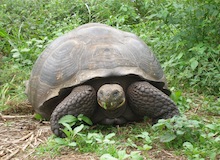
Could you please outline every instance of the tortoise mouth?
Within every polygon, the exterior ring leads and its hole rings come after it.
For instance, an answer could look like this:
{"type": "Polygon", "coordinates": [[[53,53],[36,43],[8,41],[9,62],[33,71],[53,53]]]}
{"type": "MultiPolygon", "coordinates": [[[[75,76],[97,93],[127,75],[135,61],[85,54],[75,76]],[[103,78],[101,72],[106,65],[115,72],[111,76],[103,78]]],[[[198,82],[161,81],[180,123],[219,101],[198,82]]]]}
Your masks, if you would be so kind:
{"type": "Polygon", "coordinates": [[[106,110],[115,110],[119,108],[125,104],[125,99],[124,97],[120,103],[116,102],[109,102],[98,100],[98,105],[99,103],[100,107],[104,108],[106,110]]]}

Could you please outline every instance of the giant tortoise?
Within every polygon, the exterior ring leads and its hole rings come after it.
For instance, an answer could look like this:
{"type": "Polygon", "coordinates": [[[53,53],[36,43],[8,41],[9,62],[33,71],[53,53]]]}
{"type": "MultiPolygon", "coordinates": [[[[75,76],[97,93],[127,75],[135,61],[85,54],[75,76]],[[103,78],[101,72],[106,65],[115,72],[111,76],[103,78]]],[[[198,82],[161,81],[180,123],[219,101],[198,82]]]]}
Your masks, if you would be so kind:
{"type": "Polygon", "coordinates": [[[160,119],[167,119],[179,114],[179,110],[169,96],[171,92],[168,89],[166,79],[162,69],[158,61],[155,56],[145,43],[134,34],[122,31],[106,25],[97,23],[90,23],[81,26],[62,36],[54,40],[43,52],[39,57],[34,65],[30,78],[27,84],[26,91],[29,100],[35,111],[51,122],[51,128],[54,134],[61,137],[65,136],[61,129],[63,126],[58,123],[59,119],[65,115],[72,115],[76,116],[82,114],[90,118],[94,124],[112,124],[119,125],[135,121],[141,121],[146,116],[152,119],[152,123],[156,123],[160,119]]]}

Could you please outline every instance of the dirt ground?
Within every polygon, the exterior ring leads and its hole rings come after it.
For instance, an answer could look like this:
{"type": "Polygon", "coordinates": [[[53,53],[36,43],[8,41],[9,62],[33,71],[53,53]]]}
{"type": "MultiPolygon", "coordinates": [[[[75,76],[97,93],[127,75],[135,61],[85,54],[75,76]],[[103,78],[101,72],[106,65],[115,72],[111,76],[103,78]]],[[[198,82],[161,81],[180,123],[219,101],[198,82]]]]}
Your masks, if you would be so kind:
{"type": "MultiPolygon", "coordinates": [[[[48,160],[89,160],[95,160],[100,159],[95,155],[90,153],[86,154],[82,154],[71,151],[66,151],[55,157],[50,157],[50,155],[47,155],[39,157],[38,155],[34,154],[35,148],[41,144],[47,141],[48,137],[52,135],[50,128],[49,122],[45,121],[39,122],[33,118],[33,111],[30,105],[25,103],[21,104],[15,108],[6,111],[0,114],[0,160],[33,160],[37,159],[48,160]]],[[[158,150],[154,149],[149,152],[149,156],[152,160],[156,159],[163,160],[184,160],[184,157],[178,157],[168,151],[162,150],[158,150]]]]}

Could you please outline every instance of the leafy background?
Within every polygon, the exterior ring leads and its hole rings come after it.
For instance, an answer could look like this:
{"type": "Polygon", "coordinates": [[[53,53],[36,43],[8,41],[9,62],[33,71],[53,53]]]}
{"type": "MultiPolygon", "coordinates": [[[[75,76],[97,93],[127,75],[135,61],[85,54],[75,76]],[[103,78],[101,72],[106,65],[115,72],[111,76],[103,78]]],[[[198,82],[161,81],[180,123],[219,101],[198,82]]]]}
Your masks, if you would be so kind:
{"type": "MultiPolygon", "coordinates": [[[[142,145],[146,145],[146,149],[141,149],[133,146],[137,150],[150,150],[156,144],[156,148],[161,147],[167,147],[175,151],[177,155],[183,151],[184,155],[190,159],[196,158],[200,159],[209,158],[214,159],[219,156],[219,141],[220,85],[220,1],[218,0],[171,0],[120,0],[92,0],[88,1],[84,0],[76,0],[72,1],[62,0],[1,0],[0,9],[0,94],[0,111],[6,110],[26,101],[27,99],[24,93],[25,87],[25,81],[29,78],[32,66],[39,55],[50,42],[61,35],[85,23],[94,22],[104,23],[125,31],[131,32],[136,34],[150,46],[159,60],[166,74],[170,88],[173,92],[172,97],[179,107],[182,114],[187,116],[164,121],[153,127],[137,127],[130,131],[132,139],[130,139],[131,144],[136,145],[140,143],[137,137],[145,139],[142,145]],[[142,132],[136,135],[137,130],[142,132]]],[[[122,150],[113,154],[109,151],[106,156],[110,156],[118,158],[122,155],[126,157],[126,153],[122,150]]],[[[111,133],[103,133],[98,135],[104,137],[111,133]]],[[[89,133],[82,133],[84,137],[89,133]]],[[[107,139],[116,137],[111,135],[107,139]]],[[[118,144],[114,143],[117,149],[118,144]]],[[[136,151],[133,155],[137,155],[136,151]]],[[[100,155],[104,153],[96,153],[100,155]]]]}

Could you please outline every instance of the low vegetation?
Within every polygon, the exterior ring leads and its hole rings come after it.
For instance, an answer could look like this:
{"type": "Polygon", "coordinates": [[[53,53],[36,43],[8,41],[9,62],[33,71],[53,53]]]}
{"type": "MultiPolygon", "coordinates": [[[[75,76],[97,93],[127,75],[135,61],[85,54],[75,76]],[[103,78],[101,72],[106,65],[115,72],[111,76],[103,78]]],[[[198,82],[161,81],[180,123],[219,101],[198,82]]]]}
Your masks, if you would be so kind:
{"type": "Polygon", "coordinates": [[[0,107],[0,111],[11,109],[27,100],[25,93],[25,81],[28,80],[33,65],[38,56],[51,41],[63,34],[85,23],[94,22],[104,23],[125,31],[132,32],[136,34],[149,45],[154,52],[161,63],[167,77],[172,93],[172,98],[179,107],[182,116],[166,120],[160,120],[160,122],[152,127],[148,124],[148,120],[142,123],[132,124],[120,127],[102,126],[89,127],[90,121],[84,117],[68,117],[61,123],[65,123],[67,138],[61,139],[51,135],[47,143],[36,148],[35,154],[40,157],[45,151],[49,152],[52,156],[58,155],[64,148],[76,151],[82,153],[94,153],[102,159],[142,159],[145,157],[150,158],[149,153],[156,150],[164,150],[171,151],[173,155],[184,157],[188,159],[216,159],[220,158],[220,67],[220,7],[220,1],[216,0],[196,1],[184,0],[180,1],[176,0],[160,0],[156,1],[152,0],[89,0],[91,1],[81,0],[68,1],[66,0],[2,0],[0,6],[0,107]],[[73,122],[79,125],[73,130],[68,122],[73,122]]]}

